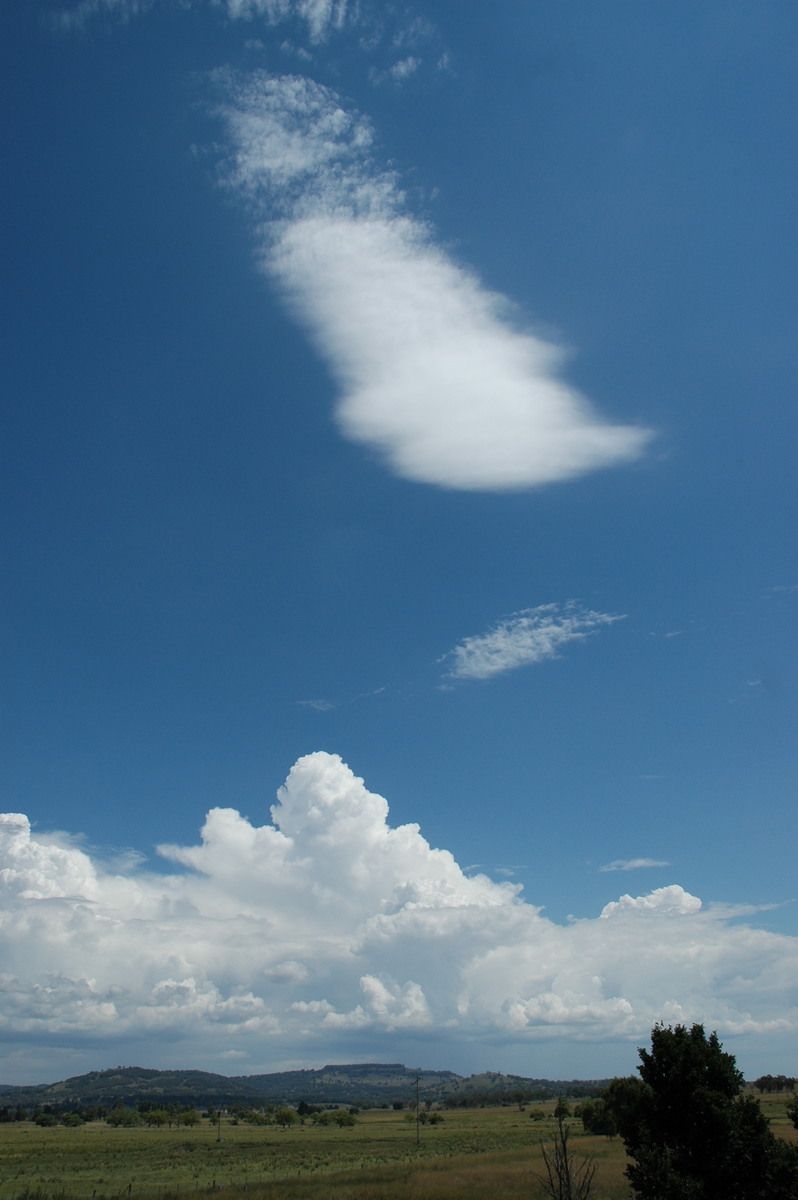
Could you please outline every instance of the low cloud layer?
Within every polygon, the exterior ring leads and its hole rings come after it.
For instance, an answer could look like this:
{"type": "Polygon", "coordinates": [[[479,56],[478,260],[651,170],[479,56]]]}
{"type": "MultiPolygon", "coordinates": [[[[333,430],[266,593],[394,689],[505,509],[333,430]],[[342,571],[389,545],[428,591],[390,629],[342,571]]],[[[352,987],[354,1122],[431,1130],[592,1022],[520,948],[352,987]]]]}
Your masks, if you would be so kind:
{"type": "Polygon", "coordinates": [[[231,808],[209,811],[199,845],[159,848],[176,869],[160,876],[135,868],[111,874],[64,835],[36,836],[19,813],[0,817],[0,937],[2,944],[0,1043],[29,1048],[82,1046],[94,1063],[109,1060],[123,1044],[126,1058],[219,1068],[250,1071],[287,1058],[316,1064],[329,1059],[399,1057],[405,1040],[435,1037],[438,1057],[447,1059],[447,1045],[527,1046],[543,1042],[641,1041],[655,1020],[701,1020],[724,1034],[798,1033],[798,940],[738,923],[739,913],[706,907],[676,884],[610,902],[597,917],[559,926],[522,898],[518,885],[465,875],[449,851],[431,848],[416,825],[390,827],[387,802],[366,787],[337,756],[319,752],[299,759],[278,795],[271,822],[258,827],[231,808]]]}
{"type": "Polygon", "coordinates": [[[234,150],[227,182],[260,217],[262,264],[327,361],[341,389],[335,417],[343,435],[374,450],[399,476],[452,489],[510,490],[550,483],[637,458],[649,437],[645,430],[603,422],[584,398],[561,378],[562,350],[554,344],[518,327],[506,299],[487,290],[477,278],[437,245],[430,229],[409,214],[395,177],[374,163],[372,126],[329,89],[302,77],[274,77],[258,71],[241,76],[222,71],[215,77],[226,98],[222,108],[234,150]]]}
{"type": "Polygon", "coordinates": [[[448,677],[455,680],[483,680],[504,672],[557,657],[561,649],[570,642],[583,640],[603,627],[624,618],[619,615],[606,614],[588,610],[575,603],[561,605],[552,603],[520,611],[502,621],[486,633],[467,637],[447,656],[450,666],[448,677]]]}

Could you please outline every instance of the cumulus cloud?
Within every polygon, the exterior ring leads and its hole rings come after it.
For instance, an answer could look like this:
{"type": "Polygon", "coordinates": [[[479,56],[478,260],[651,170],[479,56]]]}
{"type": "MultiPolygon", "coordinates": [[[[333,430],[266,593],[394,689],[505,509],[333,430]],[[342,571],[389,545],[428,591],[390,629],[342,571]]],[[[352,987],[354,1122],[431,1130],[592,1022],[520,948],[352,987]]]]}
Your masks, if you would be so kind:
{"type": "Polygon", "coordinates": [[[563,1039],[586,1041],[641,1040],[655,1020],[701,1020],[725,1033],[798,1032],[795,986],[798,940],[739,923],[739,913],[708,907],[676,884],[609,902],[598,916],[559,926],[522,898],[520,886],[465,874],[448,850],[431,848],[417,825],[390,826],[387,800],[369,790],[336,755],[318,752],[298,760],[279,793],[268,823],[258,826],[228,807],[209,811],[197,845],[160,847],[161,854],[180,869],[158,875],[134,867],[113,874],[69,840],[37,837],[22,814],[6,814],[0,822],[0,1043],[67,1046],[80,1042],[96,1058],[120,1044],[185,1065],[236,1060],[243,1071],[287,1056],[314,1061],[336,1053],[360,1057],[396,1056],[401,1039],[435,1037],[438,1042],[517,1046],[563,1039]]]}
{"type": "Polygon", "coordinates": [[[447,677],[457,680],[476,679],[483,680],[504,672],[557,657],[560,649],[570,642],[583,640],[604,626],[620,620],[622,616],[590,611],[572,602],[565,605],[548,604],[520,611],[503,620],[486,633],[467,637],[445,657],[452,663],[447,677]]]}
{"type": "Polygon", "coordinates": [[[305,78],[224,72],[216,75],[227,99],[222,108],[234,150],[227,180],[260,219],[262,264],[327,361],[341,389],[335,417],[343,435],[376,451],[400,477],[450,488],[504,491],[549,483],[637,458],[650,435],[641,429],[604,423],[584,398],[561,378],[562,351],[557,345],[517,326],[508,304],[436,244],[430,228],[409,214],[395,177],[373,161],[374,134],[367,119],[348,108],[333,91],[305,78]]]}
{"type": "Polygon", "coordinates": [[[670,862],[656,860],[649,858],[636,858],[627,860],[616,860],[599,868],[601,872],[629,871],[633,870],[649,868],[662,868],[671,866],[670,862]]]}

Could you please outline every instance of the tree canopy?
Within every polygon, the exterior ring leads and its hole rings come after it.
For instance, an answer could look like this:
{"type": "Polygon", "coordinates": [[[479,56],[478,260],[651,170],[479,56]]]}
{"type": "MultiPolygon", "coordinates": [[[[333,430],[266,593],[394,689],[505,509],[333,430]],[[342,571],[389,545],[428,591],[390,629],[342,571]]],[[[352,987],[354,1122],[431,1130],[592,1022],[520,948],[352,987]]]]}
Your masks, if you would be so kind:
{"type": "Polygon", "coordinates": [[[604,1093],[605,1103],[614,1109],[617,1125],[632,1161],[626,1171],[634,1192],[644,1200],[798,1200],[798,1149],[774,1137],[755,1097],[742,1094],[743,1078],[733,1055],[726,1053],[714,1032],[707,1036],[702,1025],[696,1024],[689,1028],[679,1025],[674,1028],[656,1025],[651,1034],[651,1050],[640,1049],[640,1081],[618,1080],[613,1098],[604,1093]]]}

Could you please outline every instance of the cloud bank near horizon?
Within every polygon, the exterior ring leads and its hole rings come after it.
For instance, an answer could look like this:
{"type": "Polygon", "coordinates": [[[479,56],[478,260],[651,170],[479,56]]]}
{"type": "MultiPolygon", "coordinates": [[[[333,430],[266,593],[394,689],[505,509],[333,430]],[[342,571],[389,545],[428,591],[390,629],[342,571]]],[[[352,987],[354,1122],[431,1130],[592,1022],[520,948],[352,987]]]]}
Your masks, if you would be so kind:
{"type": "Polygon", "coordinates": [[[798,940],[739,923],[739,912],[704,905],[677,884],[609,902],[598,916],[558,925],[522,897],[520,886],[465,874],[449,851],[430,847],[416,824],[390,827],[387,800],[369,791],[338,756],[317,751],[298,760],[280,791],[269,823],[257,827],[231,807],[209,811],[197,846],[160,846],[159,853],[176,868],[164,874],[149,873],[132,862],[123,870],[110,871],[66,835],[36,836],[21,813],[0,817],[0,944],[2,948],[0,1040],[11,1046],[151,1047],[217,1068],[233,1059],[242,1071],[291,1056],[305,1062],[337,1053],[366,1057],[395,1056],[406,1039],[434,1038],[440,1050],[465,1043],[524,1047],[534,1043],[643,1041],[654,1021],[702,1021],[724,1034],[798,1033],[798,940]]]}
{"type": "Polygon", "coordinates": [[[312,338],[341,388],[335,417],[342,435],[375,451],[401,477],[446,488],[493,491],[514,490],[549,484],[638,458],[650,436],[646,430],[603,422],[582,395],[560,378],[563,348],[518,326],[508,300],[492,292],[438,244],[430,228],[409,213],[395,175],[379,167],[373,160],[374,134],[368,119],[348,108],[333,91],[304,77],[219,71],[214,78],[226,97],[221,109],[234,148],[226,182],[244,200],[258,222],[261,265],[312,338]]]}

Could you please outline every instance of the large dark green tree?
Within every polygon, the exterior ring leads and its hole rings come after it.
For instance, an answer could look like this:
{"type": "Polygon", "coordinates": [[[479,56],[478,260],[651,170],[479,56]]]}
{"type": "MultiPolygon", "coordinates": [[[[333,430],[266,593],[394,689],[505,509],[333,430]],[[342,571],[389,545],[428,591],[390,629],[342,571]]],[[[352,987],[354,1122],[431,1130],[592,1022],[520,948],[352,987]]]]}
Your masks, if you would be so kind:
{"type": "Polygon", "coordinates": [[[742,1094],[743,1078],[731,1054],[724,1052],[715,1032],[707,1036],[702,1025],[657,1027],[652,1030],[651,1051],[640,1049],[641,1064],[638,1068],[642,1083],[635,1095],[627,1086],[619,1097],[618,1126],[632,1161],[626,1171],[634,1191],[643,1200],[798,1200],[798,1150],[773,1136],[755,1098],[742,1094]]]}

